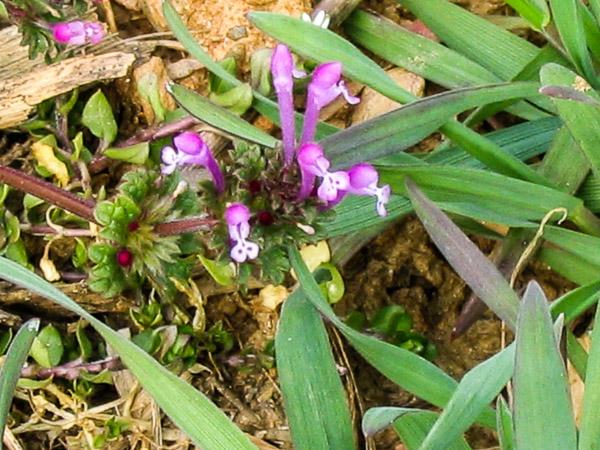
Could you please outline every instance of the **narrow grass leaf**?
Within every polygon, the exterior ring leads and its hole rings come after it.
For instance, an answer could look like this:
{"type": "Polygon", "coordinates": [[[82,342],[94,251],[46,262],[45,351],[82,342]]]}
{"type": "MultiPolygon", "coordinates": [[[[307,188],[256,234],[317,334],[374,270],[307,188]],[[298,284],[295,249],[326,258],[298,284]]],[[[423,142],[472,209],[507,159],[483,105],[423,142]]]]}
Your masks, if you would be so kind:
{"type": "Polygon", "coordinates": [[[600,279],[600,266],[596,266],[585,260],[569,252],[562,249],[548,246],[541,249],[538,254],[538,258],[549,266],[555,271],[564,277],[573,282],[580,285],[584,285],[592,283],[600,279]]]}
{"type": "Polygon", "coordinates": [[[175,84],[170,84],[168,90],[180,106],[193,116],[212,126],[229,134],[264,146],[273,148],[277,145],[278,140],[252,125],[248,122],[240,117],[221,107],[214,104],[206,98],[182,86],[175,84]]]}
{"type": "Polygon", "coordinates": [[[115,351],[129,370],[135,375],[142,385],[177,426],[197,445],[206,450],[257,450],[242,431],[238,429],[220,409],[190,384],[169,371],[132,342],[119,334],[87,312],[76,303],[55,287],[27,269],[3,257],[0,257],[0,277],[10,282],[23,287],[53,301],[87,320],[115,351]]]}
{"type": "Polygon", "coordinates": [[[422,412],[423,410],[411,408],[393,407],[375,407],[367,410],[364,415],[362,421],[362,431],[365,436],[369,437],[390,426],[400,417],[406,414],[409,414],[417,412],[422,412]]]}
{"type": "Polygon", "coordinates": [[[600,309],[598,307],[595,316],[591,345],[587,361],[587,369],[585,373],[585,388],[583,402],[583,409],[580,423],[579,444],[579,450],[595,450],[600,448],[600,428],[598,425],[600,422],[600,413],[598,406],[600,398],[600,309]]]}
{"type": "Polygon", "coordinates": [[[554,22],[566,51],[579,71],[591,80],[596,79],[587,45],[580,4],[579,0],[549,0],[550,5],[554,22]]]}
{"type": "Polygon", "coordinates": [[[566,332],[566,349],[568,358],[577,373],[584,383],[586,379],[586,375],[588,359],[588,355],[586,351],[571,331],[566,332]]]}
{"type": "Polygon", "coordinates": [[[411,180],[407,178],[406,183],[407,193],[419,217],[433,241],[454,269],[480,299],[486,303],[493,311],[513,329],[515,328],[519,300],[502,275],[498,270],[489,260],[445,214],[430,200],[423,193],[411,180]]]}
{"type": "Polygon", "coordinates": [[[406,7],[421,20],[449,47],[491,71],[504,80],[511,80],[533,59],[540,50],[532,44],[492,23],[487,20],[445,0],[399,0],[399,3],[406,7]]]}
{"type": "MultiPolygon", "coordinates": [[[[394,422],[394,428],[402,440],[409,450],[415,450],[420,449],[421,445],[437,418],[438,414],[431,411],[421,411],[404,415],[394,422]]],[[[444,450],[472,450],[463,437],[461,437],[444,450]]]]}
{"type": "Polygon", "coordinates": [[[424,441],[421,446],[420,450],[442,450],[446,449],[467,430],[480,414],[483,409],[498,395],[510,379],[513,373],[514,359],[514,344],[510,346],[469,371],[461,380],[452,398],[446,406],[424,441]]]}
{"type": "MultiPolygon", "coordinates": [[[[561,117],[577,143],[588,159],[593,170],[596,175],[600,174],[600,153],[597,143],[600,137],[600,109],[594,106],[575,101],[553,98],[555,104],[561,117]]],[[[596,100],[600,99],[597,95],[593,95],[591,89],[585,80],[568,69],[556,64],[548,64],[541,69],[540,78],[543,86],[553,85],[558,86],[564,86],[582,91],[596,100]]]]}
{"type": "Polygon", "coordinates": [[[552,317],[555,318],[564,313],[565,319],[565,323],[570,323],[597,302],[600,295],[600,280],[592,283],[579,287],[570,291],[552,303],[551,308],[552,317]]]}
{"type": "Polygon", "coordinates": [[[329,343],[329,339],[320,314],[306,298],[301,290],[297,290],[286,299],[282,309],[276,337],[276,354],[279,379],[284,401],[286,415],[290,426],[294,448],[298,450],[327,449],[351,449],[356,448],[353,436],[352,422],[344,390],[335,363],[329,343]]]}
{"type": "MultiPolygon", "coordinates": [[[[450,398],[457,385],[456,381],[442,371],[432,363],[411,352],[380,340],[374,337],[365,335],[348,326],[339,319],[325,300],[316,282],[308,270],[296,248],[290,246],[289,255],[291,264],[298,277],[300,288],[311,302],[348,340],[355,349],[374,367],[399,386],[417,396],[437,406],[444,406],[450,398]]],[[[495,416],[492,410],[488,409],[478,416],[478,422],[493,427],[495,423],[495,416]]]]}
{"type": "MultiPolygon", "coordinates": [[[[39,319],[31,319],[20,328],[9,347],[4,362],[0,371],[0,432],[3,434],[17,384],[23,366],[27,358],[31,346],[39,328],[40,323],[39,319]]],[[[0,438],[0,450],[3,448],[3,442],[0,438]]]]}
{"type": "Polygon", "coordinates": [[[519,15],[528,21],[536,30],[541,31],[546,27],[550,20],[550,12],[546,0],[507,0],[508,4],[519,13],[519,15]]]}
{"type": "Polygon", "coordinates": [[[577,438],[571,403],[568,391],[566,372],[560,355],[546,298],[538,284],[532,281],[528,286],[522,301],[517,324],[514,384],[514,415],[516,446],[523,449],[576,450],[577,438]]]}
{"type": "Polygon", "coordinates": [[[501,450],[516,450],[514,439],[514,431],[512,415],[503,397],[499,396],[496,402],[497,426],[498,439],[501,450]]]}

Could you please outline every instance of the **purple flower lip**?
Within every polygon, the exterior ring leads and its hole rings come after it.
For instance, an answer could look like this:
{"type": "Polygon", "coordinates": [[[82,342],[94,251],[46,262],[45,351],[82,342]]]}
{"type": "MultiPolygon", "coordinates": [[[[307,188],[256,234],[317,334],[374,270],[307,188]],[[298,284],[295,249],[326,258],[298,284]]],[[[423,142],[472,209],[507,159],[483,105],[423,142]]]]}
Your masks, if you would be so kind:
{"type": "Polygon", "coordinates": [[[328,205],[331,201],[336,201],[341,194],[349,188],[349,177],[347,173],[343,171],[329,172],[330,161],[324,156],[322,148],[317,143],[308,143],[301,146],[298,152],[298,162],[300,169],[302,180],[301,188],[298,195],[299,199],[304,199],[308,197],[313,188],[316,177],[322,178],[322,182],[317,191],[317,196],[328,205]]]}
{"type": "Polygon", "coordinates": [[[378,213],[381,217],[385,217],[387,213],[385,206],[389,201],[391,190],[388,184],[378,188],[379,176],[375,168],[371,165],[367,163],[360,163],[353,166],[348,172],[349,180],[349,185],[348,192],[357,195],[362,195],[375,196],[377,200],[376,208],[378,213]]]}
{"type": "Polygon", "coordinates": [[[250,232],[250,227],[249,223],[250,215],[250,211],[247,206],[241,203],[233,203],[226,208],[225,213],[225,220],[227,224],[230,239],[234,244],[230,251],[230,257],[238,263],[242,263],[249,259],[254,259],[258,256],[259,248],[257,244],[246,240],[249,236],[250,232]]]}
{"type": "Polygon", "coordinates": [[[60,44],[67,45],[83,45],[87,43],[96,44],[100,42],[105,36],[105,30],[102,24],[96,22],[78,20],[58,23],[50,25],[54,40],[60,44]]]}
{"type": "Polygon", "coordinates": [[[211,174],[215,187],[220,194],[225,190],[225,181],[224,176],[217,162],[209,148],[199,135],[193,132],[183,132],[174,138],[174,142],[175,148],[167,146],[162,149],[161,156],[162,165],[161,172],[166,175],[170,174],[176,169],[186,165],[199,165],[205,167],[211,174]]]}

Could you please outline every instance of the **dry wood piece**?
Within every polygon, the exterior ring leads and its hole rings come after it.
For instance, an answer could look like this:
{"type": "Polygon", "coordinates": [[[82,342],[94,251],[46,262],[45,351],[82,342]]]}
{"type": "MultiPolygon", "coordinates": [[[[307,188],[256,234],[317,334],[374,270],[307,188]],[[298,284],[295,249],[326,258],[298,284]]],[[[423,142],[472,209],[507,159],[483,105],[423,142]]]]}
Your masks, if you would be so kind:
{"type": "Polygon", "coordinates": [[[49,98],[68,92],[77,87],[101,80],[118,78],[126,75],[129,68],[134,61],[135,55],[121,52],[114,52],[101,55],[91,55],[71,58],[48,66],[40,66],[32,71],[4,81],[0,88],[0,129],[17,125],[27,119],[28,115],[33,111],[36,105],[49,98]]]}

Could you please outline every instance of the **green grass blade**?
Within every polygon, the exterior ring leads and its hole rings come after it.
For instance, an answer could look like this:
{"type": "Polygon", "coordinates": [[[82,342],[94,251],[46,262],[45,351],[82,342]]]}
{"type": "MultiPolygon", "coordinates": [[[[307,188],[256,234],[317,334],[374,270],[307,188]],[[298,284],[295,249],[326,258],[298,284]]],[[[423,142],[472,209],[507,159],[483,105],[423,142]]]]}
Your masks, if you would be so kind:
{"type": "Polygon", "coordinates": [[[525,19],[532,25],[532,27],[539,31],[543,30],[550,21],[550,12],[546,0],[507,0],[507,3],[525,19]]]}
{"type": "Polygon", "coordinates": [[[587,362],[587,369],[585,373],[585,389],[583,401],[583,410],[580,423],[579,446],[579,450],[595,450],[600,448],[600,428],[598,425],[600,422],[600,413],[598,406],[600,398],[600,308],[598,308],[595,315],[592,340],[587,362]]]}
{"type": "Polygon", "coordinates": [[[491,71],[504,80],[511,80],[534,58],[539,51],[537,47],[523,39],[460,7],[445,0],[398,0],[402,5],[406,7],[421,20],[449,47],[491,71]]]}
{"type": "Polygon", "coordinates": [[[286,299],[283,306],[276,336],[276,352],[278,375],[295,450],[327,449],[351,449],[356,448],[350,414],[344,391],[331,350],[328,337],[321,316],[300,290],[297,290],[286,299]]]}
{"type": "MultiPolygon", "coordinates": [[[[207,69],[210,72],[234,86],[241,84],[239,80],[228,72],[211,58],[205,50],[198,44],[181,19],[169,1],[165,0],[163,3],[163,13],[168,24],[174,35],[184,47],[188,53],[204,65],[207,69]]],[[[279,113],[277,104],[261,94],[257,91],[253,91],[254,100],[253,105],[255,109],[275,123],[279,124],[279,113]]],[[[319,122],[317,130],[317,137],[321,138],[330,134],[338,130],[337,128],[323,122],[319,122]]],[[[301,130],[303,115],[295,113],[297,130],[301,130]]]]}
{"type": "MultiPolygon", "coordinates": [[[[421,448],[421,445],[439,415],[431,411],[420,411],[410,414],[404,415],[394,422],[394,428],[402,440],[409,450],[416,450],[421,448]]],[[[471,450],[471,448],[462,436],[448,447],[444,450],[471,450]]]]}
{"type": "MultiPolygon", "coordinates": [[[[31,346],[39,328],[40,323],[39,319],[31,319],[20,328],[9,347],[4,362],[0,371],[0,432],[3,434],[13,397],[22,368],[27,358],[31,346]]],[[[0,450],[3,448],[3,442],[0,438],[0,450]]]]}
{"type": "Polygon", "coordinates": [[[484,302],[510,327],[514,329],[516,322],[519,300],[500,272],[490,261],[444,213],[430,200],[423,193],[411,180],[407,179],[406,184],[407,193],[419,217],[433,241],[452,267],[480,299],[484,302]]]}
{"type": "Polygon", "coordinates": [[[581,380],[585,382],[588,359],[588,355],[586,351],[571,331],[566,331],[566,350],[568,358],[581,380]]]}
{"type": "Polygon", "coordinates": [[[592,81],[596,78],[587,46],[582,14],[579,0],[549,0],[552,12],[553,20],[565,48],[568,54],[579,71],[592,81]]]}
{"type": "MultiPolygon", "coordinates": [[[[299,55],[321,62],[336,60],[342,63],[346,75],[371,87],[386,96],[401,103],[409,103],[418,99],[399,86],[388,76],[386,72],[345,39],[329,30],[319,28],[295,18],[279,14],[262,12],[251,12],[248,17],[258,28],[275,38],[287,44],[299,55]]],[[[442,126],[441,131],[453,141],[477,158],[499,167],[510,172],[511,176],[528,180],[541,184],[547,184],[546,180],[525,164],[504,154],[500,148],[476,132],[455,121],[451,121],[442,126]]]]}
{"type": "Polygon", "coordinates": [[[206,397],[191,385],[166,369],[132,342],[110,328],[87,312],[58,289],[27,269],[3,257],[0,257],[0,277],[49,299],[86,319],[115,351],[129,370],[135,375],[142,385],[177,426],[197,445],[206,450],[257,450],[245,434],[234,425],[225,414],[206,397]]]}
{"type": "Polygon", "coordinates": [[[515,450],[514,433],[514,429],[512,415],[503,397],[499,396],[496,403],[497,423],[497,428],[499,444],[501,450],[515,450]]]}
{"type": "Polygon", "coordinates": [[[565,323],[570,323],[597,302],[600,289],[600,280],[577,288],[568,292],[552,303],[551,308],[552,317],[555,318],[564,313],[565,319],[565,323]]]}
{"type": "Polygon", "coordinates": [[[517,325],[514,385],[514,415],[516,446],[523,449],[575,450],[577,443],[576,429],[568,390],[566,372],[560,355],[546,298],[538,284],[532,281],[528,286],[522,301],[517,325]]]}
{"type": "MultiPolygon", "coordinates": [[[[438,406],[444,406],[450,398],[457,385],[456,381],[442,371],[432,363],[411,352],[378,339],[358,332],[345,324],[337,317],[329,305],[322,296],[320,289],[304,263],[297,249],[290,247],[289,252],[290,261],[297,275],[302,290],[311,302],[348,340],[355,349],[372,365],[384,375],[402,388],[431,403],[438,406]]],[[[477,418],[479,422],[488,426],[493,427],[495,423],[495,416],[492,410],[488,409],[477,418]]]]}
{"type": "Polygon", "coordinates": [[[406,414],[410,414],[424,411],[419,409],[396,407],[375,407],[367,410],[363,416],[361,428],[364,436],[371,436],[393,424],[397,419],[406,414]]]}
{"type": "MultiPolygon", "coordinates": [[[[537,84],[527,82],[472,87],[446,92],[416,101],[396,110],[334,134],[320,141],[335,167],[347,167],[355,163],[383,157],[409,148],[432,133],[452,117],[459,113],[487,103],[510,98],[519,98],[537,94],[537,84]]],[[[502,152],[501,156],[494,152],[485,154],[479,152],[478,159],[498,172],[510,175],[518,175],[524,164],[508,153],[502,152]]],[[[526,172],[533,171],[528,166],[526,172]]]]}
{"type": "MultiPolygon", "coordinates": [[[[553,98],[555,104],[561,117],[577,143],[588,159],[593,170],[596,175],[600,174],[600,152],[597,143],[600,137],[600,110],[594,106],[575,101],[553,98]]],[[[542,85],[548,85],[572,87],[579,89],[586,89],[587,83],[580,77],[564,67],[554,64],[548,64],[543,67],[540,74],[542,85]]],[[[587,95],[592,95],[592,91],[588,88],[587,95]]],[[[597,95],[592,97],[598,99],[597,95]]]]}
{"type": "Polygon", "coordinates": [[[500,393],[512,376],[514,363],[514,345],[511,345],[504,350],[478,365],[467,373],[460,382],[452,398],[446,406],[424,441],[421,446],[420,450],[443,450],[449,447],[453,441],[461,436],[472,424],[484,409],[500,393]]]}
{"type": "Polygon", "coordinates": [[[279,141],[270,135],[255,127],[245,120],[223,108],[214,104],[204,97],[182,86],[172,83],[169,87],[169,91],[180,106],[193,116],[212,126],[229,134],[271,148],[275,147],[279,141]]]}
{"type": "Polygon", "coordinates": [[[571,253],[559,248],[547,247],[543,247],[538,254],[538,258],[545,263],[562,276],[575,283],[581,285],[592,283],[600,279],[600,266],[596,266],[591,264],[587,261],[571,253]]]}

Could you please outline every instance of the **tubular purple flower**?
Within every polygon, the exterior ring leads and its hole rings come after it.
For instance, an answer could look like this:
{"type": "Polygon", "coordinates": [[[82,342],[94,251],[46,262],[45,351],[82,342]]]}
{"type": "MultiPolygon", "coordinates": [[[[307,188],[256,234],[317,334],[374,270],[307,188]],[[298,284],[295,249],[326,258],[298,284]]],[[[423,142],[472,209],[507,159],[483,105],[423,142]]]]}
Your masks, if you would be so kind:
{"type": "Polygon", "coordinates": [[[298,163],[300,168],[302,179],[301,189],[297,197],[302,200],[309,196],[314,186],[314,181],[316,177],[321,177],[322,181],[317,191],[317,196],[327,204],[337,200],[340,195],[349,187],[349,176],[345,171],[329,172],[330,161],[324,156],[322,148],[318,144],[312,143],[308,143],[301,146],[298,152],[298,163]]]}
{"type": "Polygon", "coordinates": [[[233,203],[226,208],[225,213],[225,220],[227,224],[230,239],[235,243],[230,251],[230,257],[240,264],[248,259],[254,259],[258,256],[259,248],[257,244],[246,240],[250,233],[250,224],[249,226],[250,212],[248,207],[241,203],[233,203]]]}
{"type": "Polygon", "coordinates": [[[349,93],[341,77],[342,73],[342,64],[339,62],[329,62],[320,65],[314,70],[311,81],[308,87],[305,116],[302,135],[300,143],[303,144],[314,140],[317,125],[320,111],[340,95],[343,95],[347,102],[351,104],[357,104],[360,100],[349,93]]]}
{"type": "Polygon", "coordinates": [[[367,163],[360,163],[353,166],[348,172],[349,180],[349,185],[348,192],[357,195],[364,195],[375,196],[377,199],[377,212],[382,218],[388,214],[384,206],[388,203],[391,192],[389,185],[378,187],[379,176],[375,168],[371,165],[367,163]]]}
{"type": "Polygon", "coordinates": [[[281,128],[282,132],[284,157],[284,163],[287,167],[293,160],[295,148],[295,130],[293,100],[293,80],[294,64],[292,55],[287,46],[280,44],[276,46],[271,59],[271,71],[273,83],[277,96],[280,113],[281,128]]]}
{"type": "Polygon", "coordinates": [[[82,45],[87,43],[96,44],[100,42],[105,37],[105,31],[103,25],[97,22],[76,20],[69,22],[64,22],[51,25],[51,32],[52,30],[54,40],[60,44],[67,45],[82,45]]]}
{"type": "Polygon", "coordinates": [[[162,174],[170,174],[178,167],[186,165],[199,165],[205,167],[211,174],[216,190],[221,194],[225,188],[225,180],[222,172],[210,149],[198,134],[193,132],[183,132],[174,138],[175,149],[169,146],[163,148],[161,154],[161,160],[163,163],[161,170],[162,174]]]}

